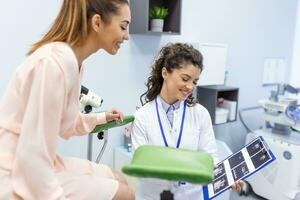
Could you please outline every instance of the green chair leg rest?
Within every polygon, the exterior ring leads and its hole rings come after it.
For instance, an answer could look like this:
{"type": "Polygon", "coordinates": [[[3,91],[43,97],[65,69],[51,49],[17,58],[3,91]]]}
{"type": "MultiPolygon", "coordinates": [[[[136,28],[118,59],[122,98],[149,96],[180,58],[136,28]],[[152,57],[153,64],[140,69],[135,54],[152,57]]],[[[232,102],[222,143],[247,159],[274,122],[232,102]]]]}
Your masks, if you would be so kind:
{"type": "Polygon", "coordinates": [[[90,133],[96,133],[107,130],[113,128],[122,126],[127,124],[133,121],[134,121],[134,116],[132,115],[127,115],[129,116],[125,116],[122,122],[112,121],[108,122],[104,124],[97,125],[93,131],[90,133]]]}
{"type": "Polygon", "coordinates": [[[205,184],[210,183],[213,179],[214,164],[212,156],[210,154],[203,152],[198,152],[184,149],[180,149],[169,147],[165,147],[146,145],[144,146],[140,146],[134,153],[133,158],[131,164],[123,166],[122,171],[126,174],[132,176],[150,178],[157,178],[176,181],[184,181],[197,184],[205,184]]]}

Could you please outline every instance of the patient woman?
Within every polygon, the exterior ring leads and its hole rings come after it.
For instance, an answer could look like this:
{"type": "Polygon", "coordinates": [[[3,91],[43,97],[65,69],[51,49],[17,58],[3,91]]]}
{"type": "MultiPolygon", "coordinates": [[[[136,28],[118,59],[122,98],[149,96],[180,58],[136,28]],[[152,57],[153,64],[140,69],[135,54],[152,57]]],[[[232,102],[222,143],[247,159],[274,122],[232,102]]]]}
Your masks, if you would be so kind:
{"type": "MultiPolygon", "coordinates": [[[[203,67],[201,53],[188,44],[177,43],[167,45],[161,49],[158,56],[153,65],[151,74],[146,85],[148,89],[141,97],[145,96],[146,104],[135,113],[135,120],[133,124],[132,135],[132,140],[133,148],[135,149],[142,145],[152,145],[181,148],[197,151],[204,151],[209,153],[214,157],[215,164],[218,163],[216,142],[209,113],[204,107],[194,101],[192,97],[192,93],[196,86],[203,67]]],[[[165,190],[170,190],[173,194],[175,200],[198,200],[202,198],[202,193],[201,186],[182,182],[172,182],[159,179],[140,179],[140,184],[136,195],[136,199],[141,200],[159,200],[161,193],[165,190]]],[[[235,191],[242,186],[242,182],[237,182],[232,186],[232,190],[235,191]]]]}
{"type": "Polygon", "coordinates": [[[86,160],[59,157],[56,153],[58,137],[69,138],[75,135],[85,135],[94,129],[97,124],[101,124],[113,120],[122,120],[122,114],[116,110],[102,113],[85,115],[79,112],[79,94],[83,69],[83,61],[91,55],[101,49],[111,54],[116,54],[123,41],[128,39],[128,25],[131,19],[127,0],[64,0],[60,12],[50,29],[41,40],[34,44],[30,50],[27,58],[17,69],[13,76],[0,104],[0,200],[8,199],[41,200],[87,200],[134,199],[133,193],[128,187],[123,178],[106,166],[92,163],[86,160]]]}

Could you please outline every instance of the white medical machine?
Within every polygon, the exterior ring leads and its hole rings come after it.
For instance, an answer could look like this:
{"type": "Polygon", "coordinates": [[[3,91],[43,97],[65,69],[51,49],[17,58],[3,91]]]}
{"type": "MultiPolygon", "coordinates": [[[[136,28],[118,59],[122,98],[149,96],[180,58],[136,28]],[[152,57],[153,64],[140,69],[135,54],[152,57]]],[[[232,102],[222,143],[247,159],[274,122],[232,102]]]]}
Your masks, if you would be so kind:
{"type": "Polygon", "coordinates": [[[83,113],[87,113],[91,112],[93,108],[98,108],[102,105],[103,101],[103,99],[99,96],[92,92],[87,88],[85,86],[81,86],[80,98],[79,99],[81,106],[81,108],[83,113]]]}
{"type": "Polygon", "coordinates": [[[260,106],[251,108],[241,109],[239,112],[240,120],[247,130],[246,143],[261,135],[276,157],[276,161],[272,163],[266,168],[263,169],[255,175],[248,178],[244,188],[240,193],[247,195],[250,190],[252,189],[254,193],[264,198],[271,200],[300,200],[300,120],[300,105],[297,104],[297,100],[283,97],[284,93],[287,92],[294,94],[298,94],[300,90],[287,84],[277,84],[277,91],[272,91],[269,99],[259,101],[260,106]],[[263,118],[265,121],[265,127],[254,131],[250,129],[244,121],[242,113],[246,111],[253,110],[260,108],[264,109],[263,118]]]}

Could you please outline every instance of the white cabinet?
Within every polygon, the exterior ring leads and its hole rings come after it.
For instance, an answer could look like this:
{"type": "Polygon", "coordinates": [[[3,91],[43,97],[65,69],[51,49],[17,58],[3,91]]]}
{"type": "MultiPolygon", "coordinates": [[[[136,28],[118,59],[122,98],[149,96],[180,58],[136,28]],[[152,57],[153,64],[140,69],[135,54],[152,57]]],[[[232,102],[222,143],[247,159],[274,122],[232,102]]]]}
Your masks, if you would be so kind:
{"type": "Polygon", "coordinates": [[[118,147],[117,146],[114,150],[114,161],[113,166],[116,171],[121,172],[125,177],[128,183],[129,187],[136,191],[138,183],[138,179],[134,177],[125,175],[121,170],[124,165],[130,164],[133,153],[131,152],[129,152],[122,146],[118,147]]]}

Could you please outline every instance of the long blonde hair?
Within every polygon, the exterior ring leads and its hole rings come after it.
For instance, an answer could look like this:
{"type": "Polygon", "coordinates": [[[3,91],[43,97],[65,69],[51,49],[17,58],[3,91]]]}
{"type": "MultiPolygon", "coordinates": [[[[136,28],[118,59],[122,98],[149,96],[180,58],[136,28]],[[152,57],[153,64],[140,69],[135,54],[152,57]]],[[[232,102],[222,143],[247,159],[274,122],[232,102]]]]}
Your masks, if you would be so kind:
{"type": "Polygon", "coordinates": [[[101,15],[101,19],[106,23],[109,23],[111,16],[119,13],[119,6],[125,4],[129,5],[127,0],[64,0],[60,11],[58,15],[50,29],[44,36],[42,39],[32,45],[27,55],[30,55],[40,47],[46,44],[51,42],[58,41],[66,42],[72,46],[77,45],[83,42],[87,38],[89,29],[89,19],[95,14],[101,15]]]}

